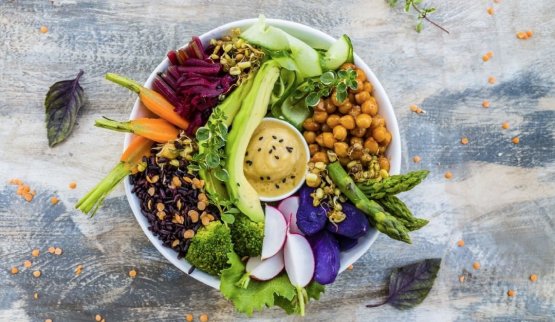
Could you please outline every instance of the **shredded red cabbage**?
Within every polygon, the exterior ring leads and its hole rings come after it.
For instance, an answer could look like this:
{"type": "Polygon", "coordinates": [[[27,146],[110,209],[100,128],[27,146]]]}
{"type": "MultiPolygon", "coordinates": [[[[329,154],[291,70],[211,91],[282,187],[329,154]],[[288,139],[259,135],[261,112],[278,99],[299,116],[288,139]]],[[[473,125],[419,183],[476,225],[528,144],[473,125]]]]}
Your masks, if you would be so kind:
{"type": "Polygon", "coordinates": [[[166,72],[158,74],[153,83],[153,88],[175,106],[175,111],[191,123],[186,131],[188,135],[193,135],[197,128],[205,124],[214,108],[220,101],[220,96],[228,94],[236,78],[222,71],[222,65],[209,59],[210,48],[205,49],[198,37],[194,37],[187,47],[169,52],[167,56],[171,63],[166,72]]]}

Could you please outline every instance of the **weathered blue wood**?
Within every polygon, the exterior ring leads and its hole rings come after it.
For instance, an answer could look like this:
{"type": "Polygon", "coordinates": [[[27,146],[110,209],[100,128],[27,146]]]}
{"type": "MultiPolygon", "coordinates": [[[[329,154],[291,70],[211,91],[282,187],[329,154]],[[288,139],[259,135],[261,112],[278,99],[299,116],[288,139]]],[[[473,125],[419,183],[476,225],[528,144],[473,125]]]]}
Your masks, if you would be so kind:
{"type": "MultiPolygon", "coordinates": [[[[135,99],[131,93],[102,79],[105,72],[116,72],[144,81],[168,50],[182,45],[194,36],[229,21],[265,14],[270,17],[299,21],[337,36],[343,33],[351,34],[357,53],[368,62],[389,94],[399,119],[403,145],[403,170],[431,169],[431,177],[415,190],[402,196],[418,215],[432,220],[427,227],[413,234],[412,247],[381,236],[366,255],[332,285],[320,301],[309,305],[307,321],[479,321],[552,321],[555,314],[555,66],[555,1],[505,1],[494,5],[496,15],[488,16],[486,7],[494,4],[483,1],[435,1],[439,11],[431,16],[452,32],[448,35],[428,25],[421,34],[414,33],[414,17],[388,7],[385,1],[221,1],[61,1],[0,1],[0,181],[19,177],[39,193],[30,204],[15,195],[16,187],[6,184],[0,187],[0,321],[90,321],[99,313],[109,321],[182,320],[186,313],[208,313],[212,321],[239,321],[245,319],[216,291],[186,276],[168,263],[148,241],[133,218],[120,186],[92,220],[72,210],[75,202],[111,169],[121,151],[123,136],[92,127],[93,119],[103,116],[125,120],[135,99]],[[376,296],[383,296],[389,269],[428,257],[443,257],[443,264],[436,285],[424,303],[412,311],[399,311],[391,307],[365,308],[376,296]],[[48,148],[44,123],[43,99],[51,83],[74,76],[80,68],[86,72],[82,82],[89,100],[70,139],[56,148],[48,148]],[[526,41],[515,39],[516,31],[532,29],[535,35],[526,41]],[[409,104],[419,104],[427,113],[419,116],[409,111],[409,104]],[[49,246],[61,247],[64,253],[58,257],[45,252],[49,246]],[[480,59],[489,49],[495,53],[489,62],[480,59]],[[137,268],[138,276],[132,280],[127,275],[130,268],[137,268]],[[54,194],[62,200],[54,207],[48,200],[54,194]],[[22,268],[24,259],[34,261],[31,269],[22,268]],[[42,249],[39,258],[31,257],[32,248],[42,249]],[[16,276],[8,272],[13,265],[22,270],[16,276]],[[534,272],[540,279],[534,284],[527,279],[534,272]],[[492,103],[488,110],[480,106],[485,98],[492,103]],[[81,276],[73,272],[78,264],[84,265],[81,276]],[[497,77],[496,85],[486,83],[489,75],[497,77]],[[443,178],[445,170],[454,173],[451,181],[443,178]],[[40,279],[32,276],[34,268],[43,271],[40,279]],[[50,28],[47,34],[38,33],[41,24],[50,28]],[[471,141],[466,146],[458,143],[463,135],[471,141]],[[70,181],[79,183],[75,191],[67,188],[70,181]],[[481,262],[481,270],[472,270],[473,261],[481,262]],[[512,299],[505,294],[511,288],[518,292],[512,299]],[[518,146],[510,143],[513,136],[521,137],[518,146]],[[465,239],[465,248],[455,246],[458,239],[465,239]],[[411,161],[416,154],[423,159],[419,165],[411,161]],[[508,130],[500,129],[503,121],[511,123],[508,130]]],[[[301,320],[285,317],[280,310],[267,310],[252,320],[268,321],[301,320]]]]}

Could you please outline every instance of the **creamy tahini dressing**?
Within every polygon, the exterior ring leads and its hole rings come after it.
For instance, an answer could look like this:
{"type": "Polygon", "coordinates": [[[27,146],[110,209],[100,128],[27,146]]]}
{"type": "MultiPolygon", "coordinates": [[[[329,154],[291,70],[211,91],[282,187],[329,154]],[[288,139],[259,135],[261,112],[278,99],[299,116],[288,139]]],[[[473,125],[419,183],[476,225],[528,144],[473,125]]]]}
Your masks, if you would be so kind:
{"type": "Polygon", "coordinates": [[[308,157],[300,137],[289,127],[277,121],[269,120],[263,120],[254,133],[248,145],[244,161],[244,172],[246,177],[249,182],[261,197],[275,197],[286,193],[292,190],[299,182],[303,180],[307,170],[307,163],[308,157]]]}

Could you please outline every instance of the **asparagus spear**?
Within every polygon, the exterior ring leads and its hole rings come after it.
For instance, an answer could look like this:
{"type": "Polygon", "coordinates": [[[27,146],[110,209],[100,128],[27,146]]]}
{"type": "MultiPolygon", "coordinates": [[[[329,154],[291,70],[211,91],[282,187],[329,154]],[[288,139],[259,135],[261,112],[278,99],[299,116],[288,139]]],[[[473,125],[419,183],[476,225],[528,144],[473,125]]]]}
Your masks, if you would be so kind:
{"type": "Polygon", "coordinates": [[[386,211],[390,213],[394,216],[405,225],[405,227],[411,231],[417,230],[425,226],[429,222],[428,220],[414,217],[412,213],[405,203],[397,197],[393,195],[389,195],[377,201],[386,211]]]}
{"type": "Polygon", "coordinates": [[[367,215],[371,224],[372,224],[381,232],[394,239],[402,241],[410,244],[411,242],[407,228],[398,220],[393,216],[387,212],[376,202],[368,199],[360,189],[356,185],[352,178],[348,175],[339,162],[335,162],[327,165],[328,174],[340,190],[356,207],[367,215]]]}
{"type": "Polygon", "coordinates": [[[359,187],[369,199],[381,199],[388,195],[394,195],[398,193],[410,190],[420,183],[423,179],[424,180],[430,171],[424,170],[410,172],[402,175],[394,175],[379,181],[372,179],[366,182],[358,184],[359,187]]]}

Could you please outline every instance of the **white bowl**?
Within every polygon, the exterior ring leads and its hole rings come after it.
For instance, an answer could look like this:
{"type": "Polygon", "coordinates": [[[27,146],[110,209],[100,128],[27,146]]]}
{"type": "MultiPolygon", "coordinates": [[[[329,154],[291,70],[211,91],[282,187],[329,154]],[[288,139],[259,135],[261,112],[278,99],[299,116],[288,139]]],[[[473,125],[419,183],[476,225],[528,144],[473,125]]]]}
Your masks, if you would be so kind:
{"type": "MultiPolygon", "coordinates": [[[[305,151],[306,158],[305,163],[309,163],[309,156],[310,154],[308,145],[304,139],[304,138],[300,131],[288,122],[275,118],[264,118],[263,121],[267,121],[274,122],[281,124],[291,129],[295,134],[301,141],[303,143],[303,147],[305,151]]],[[[266,197],[260,196],[260,200],[263,202],[274,202],[279,201],[288,197],[292,195],[300,189],[304,183],[304,180],[300,180],[299,182],[293,189],[286,193],[273,197],[266,197]]]]}
{"type": "MultiPolygon", "coordinates": [[[[395,114],[385,90],[369,67],[356,53],[354,59],[355,64],[365,72],[373,87],[373,93],[379,105],[379,114],[383,116],[392,135],[392,140],[386,154],[390,160],[390,174],[398,174],[400,170],[401,156],[401,146],[399,130],[395,114]]],[[[173,250],[163,246],[161,241],[148,230],[148,223],[140,209],[140,203],[137,197],[131,193],[132,188],[128,178],[124,183],[127,197],[135,218],[148,238],[163,256],[183,272],[187,273],[191,266],[187,261],[177,259],[177,253],[173,250]]],[[[310,45],[317,48],[326,48],[334,42],[334,38],[320,31],[299,23],[276,19],[266,19],[267,24],[280,28],[310,45]]],[[[340,254],[340,272],[344,271],[347,267],[357,261],[370,247],[377,237],[378,231],[372,228],[367,235],[361,238],[355,247],[340,254]]],[[[218,38],[224,36],[233,28],[239,28],[243,30],[257,21],[257,19],[246,19],[229,23],[216,28],[200,36],[201,41],[206,44],[213,38],[218,38]]],[[[191,276],[201,282],[219,290],[220,279],[199,270],[195,270],[191,276]]],[[[144,87],[151,88],[153,80],[157,74],[167,69],[169,61],[166,57],[152,73],[145,83],[144,87]]],[[[133,119],[149,114],[137,98],[129,119],[133,119]]],[[[128,145],[132,137],[129,133],[125,138],[124,149],[128,145]]]]}

